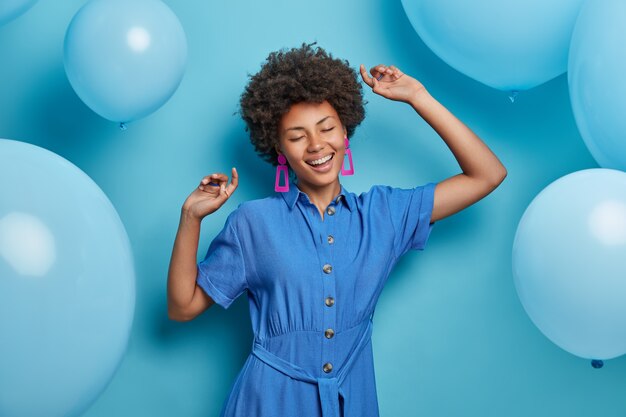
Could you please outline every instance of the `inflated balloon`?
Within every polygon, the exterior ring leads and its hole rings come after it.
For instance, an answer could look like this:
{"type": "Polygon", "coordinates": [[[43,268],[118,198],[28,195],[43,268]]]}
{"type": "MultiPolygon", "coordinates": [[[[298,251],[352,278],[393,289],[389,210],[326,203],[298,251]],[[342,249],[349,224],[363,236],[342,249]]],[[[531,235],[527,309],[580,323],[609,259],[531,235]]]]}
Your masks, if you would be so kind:
{"type": "Polygon", "coordinates": [[[81,8],[72,20],[66,32],[64,48],[65,71],[72,86],[78,95],[90,108],[103,117],[116,122],[128,122],[144,117],[162,106],[173,94],[182,80],[187,56],[187,48],[184,30],[174,13],[161,0],[91,0],[81,8]]]}
{"type": "Polygon", "coordinates": [[[610,359],[626,353],[626,220],[626,173],[616,170],[598,168],[579,171],[565,176],[551,183],[534,198],[520,220],[514,240],[512,256],[515,285],[522,304],[535,325],[553,342],[570,353],[588,359],[610,359]]]}
{"type": "Polygon", "coordinates": [[[36,0],[2,0],[0,3],[0,26],[9,21],[14,19],[24,13],[38,1],[36,0]]]}
{"type": "Polygon", "coordinates": [[[626,41],[626,3],[622,0],[599,0],[587,2],[581,10],[572,38],[569,59],[568,82],[573,112],[580,133],[589,151],[601,167],[626,170],[626,121],[625,114],[626,80],[624,76],[626,69],[626,57],[623,46],[626,41]]]}
{"type": "Polygon", "coordinates": [[[133,320],[135,297],[135,280],[133,260],[128,237],[116,211],[101,189],[81,170],[56,154],[26,143],[0,139],[0,415],[13,417],[32,416],[79,416],[92,404],[112,378],[125,352],[133,320]]]}
{"type": "Polygon", "coordinates": [[[545,82],[565,72],[567,68],[568,47],[577,14],[584,0],[512,0],[508,1],[490,0],[402,0],[403,7],[413,27],[427,46],[444,61],[460,72],[491,87],[505,91],[517,91],[529,89],[545,82]]]}

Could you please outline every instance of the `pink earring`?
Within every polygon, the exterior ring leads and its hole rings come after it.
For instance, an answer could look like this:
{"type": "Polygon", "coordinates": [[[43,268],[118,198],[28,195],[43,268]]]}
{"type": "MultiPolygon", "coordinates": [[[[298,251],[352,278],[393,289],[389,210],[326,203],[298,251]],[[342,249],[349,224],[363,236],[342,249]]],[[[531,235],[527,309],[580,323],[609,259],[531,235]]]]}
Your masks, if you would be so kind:
{"type": "Polygon", "coordinates": [[[275,192],[289,192],[288,169],[286,165],[286,160],[285,155],[279,154],[278,158],[279,166],[277,166],[276,176],[275,183],[275,192]],[[283,172],[284,181],[285,185],[279,185],[281,174],[283,172]]]}
{"type": "Polygon", "coordinates": [[[349,148],[349,141],[347,137],[344,138],[345,142],[345,147],[344,166],[345,164],[345,159],[347,156],[349,164],[349,169],[344,169],[343,165],[341,169],[341,174],[345,176],[353,175],[354,173],[354,167],[353,163],[351,150],[349,148]]]}

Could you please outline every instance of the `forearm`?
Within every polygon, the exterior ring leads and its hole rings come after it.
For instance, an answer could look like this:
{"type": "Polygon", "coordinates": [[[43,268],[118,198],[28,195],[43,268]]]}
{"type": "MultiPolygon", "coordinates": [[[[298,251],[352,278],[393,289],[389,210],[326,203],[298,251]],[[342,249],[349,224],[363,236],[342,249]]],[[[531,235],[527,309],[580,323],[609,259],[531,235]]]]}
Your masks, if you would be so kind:
{"type": "Polygon", "coordinates": [[[506,174],[506,169],[496,156],[481,139],[425,90],[422,90],[412,98],[409,103],[420,116],[435,130],[444,141],[455,157],[465,175],[490,182],[499,182],[506,174]]]}
{"type": "Polygon", "coordinates": [[[193,217],[182,209],[180,221],[173,249],[169,268],[167,289],[168,309],[169,313],[174,313],[179,312],[191,303],[194,293],[196,285],[197,269],[197,254],[201,220],[193,217]]]}

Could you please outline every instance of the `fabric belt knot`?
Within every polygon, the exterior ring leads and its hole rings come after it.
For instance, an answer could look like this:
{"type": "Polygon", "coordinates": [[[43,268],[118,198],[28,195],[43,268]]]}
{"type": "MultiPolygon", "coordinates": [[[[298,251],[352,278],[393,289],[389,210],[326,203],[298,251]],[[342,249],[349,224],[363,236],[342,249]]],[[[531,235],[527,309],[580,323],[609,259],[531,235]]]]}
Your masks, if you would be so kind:
{"type": "Polygon", "coordinates": [[[335,417],[340,417],[339,402],[339,389],[338,378],[335,377],[331,378],[318,378],[317,381],[322,410],[322,414],[324,417],[329,416],[335,417]]]}
{"type": "Polygon", "coordinates": [[[331,378],[315,378],[311,373],[297,365],[280,358],[267,350],[256,339],[253,346],[252,352],[256,357],[269,366],[290,377],[297,380],[317,385],[323,417],[340,417],[339,396],[345,398],[341,385],[350,371],[359,354],[371,338],[372,328],[372,319],[370,316],[367,320],[365,328],[358,341],[353,347],[341,369],[337,372],[336,376],[331,378]]]}

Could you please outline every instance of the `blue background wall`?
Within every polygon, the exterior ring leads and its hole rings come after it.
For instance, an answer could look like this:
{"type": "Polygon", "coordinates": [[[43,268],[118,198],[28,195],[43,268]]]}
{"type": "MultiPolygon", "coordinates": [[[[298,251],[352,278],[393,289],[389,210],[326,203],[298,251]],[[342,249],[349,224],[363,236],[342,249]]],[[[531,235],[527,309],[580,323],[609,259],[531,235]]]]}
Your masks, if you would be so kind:
{"type": "MultiPolygon", "coordinates": [[[[427,48],[413,30],[398,1],[356,0],[306,2],[241,0],[226,2],[167,1],[185,28],[189,49],[187,72],[176,94],[160,110],[120,131],[115,124],[99,117],[83,104],[70,87],[62,66],[63,40],[66,27],[84,1],[40,0],[28,13],[0,28],[0,137],[34,143],[67,158],[94,179],[115,205],[132,241],[137,273],[137,303],[133,330],[126,355],[109,387],[84,416],[216,416],[251,346],[252,336],[245,297],[241,297],[228,311],[216,306],[188,324],[169,321],[166,310],[167,268],[182,203],[203,175],[236,166],[240,174],[240,187],[223,209],[203,221],[200,256],[229,213],[240,202],[273,193],[273,168],[256,157],[236,113],[238,98],[250,73],[254,73],[270,51],[314,41],[354,65],[394,64],[424,83],[429,91],[486,142],[508,169],[508,178],[493,194],[460,213],[436,223],[426,251],[406,254],[392,275],[377,307],[373,339],[381,416],[622,416],[626,414],[626,359],[609,360],[601,370],[553,345],[530,321],[516,296],[511,269],[511,248],[518,221],[532,198],[552,181],[571,172],[598,166],[583,144],[571,112],[565,75],[520,95],[513,105],[503,93],[484,86],[451,69],[427,48]]],[[[349,190],[359,193],[381,183],[405,188],[443,179],[461,172],[453,156],[437,134],[407,106],[376,96],[367,90],[367,117],[353,139],[356,176],[340,179],[349,190]]]]}

